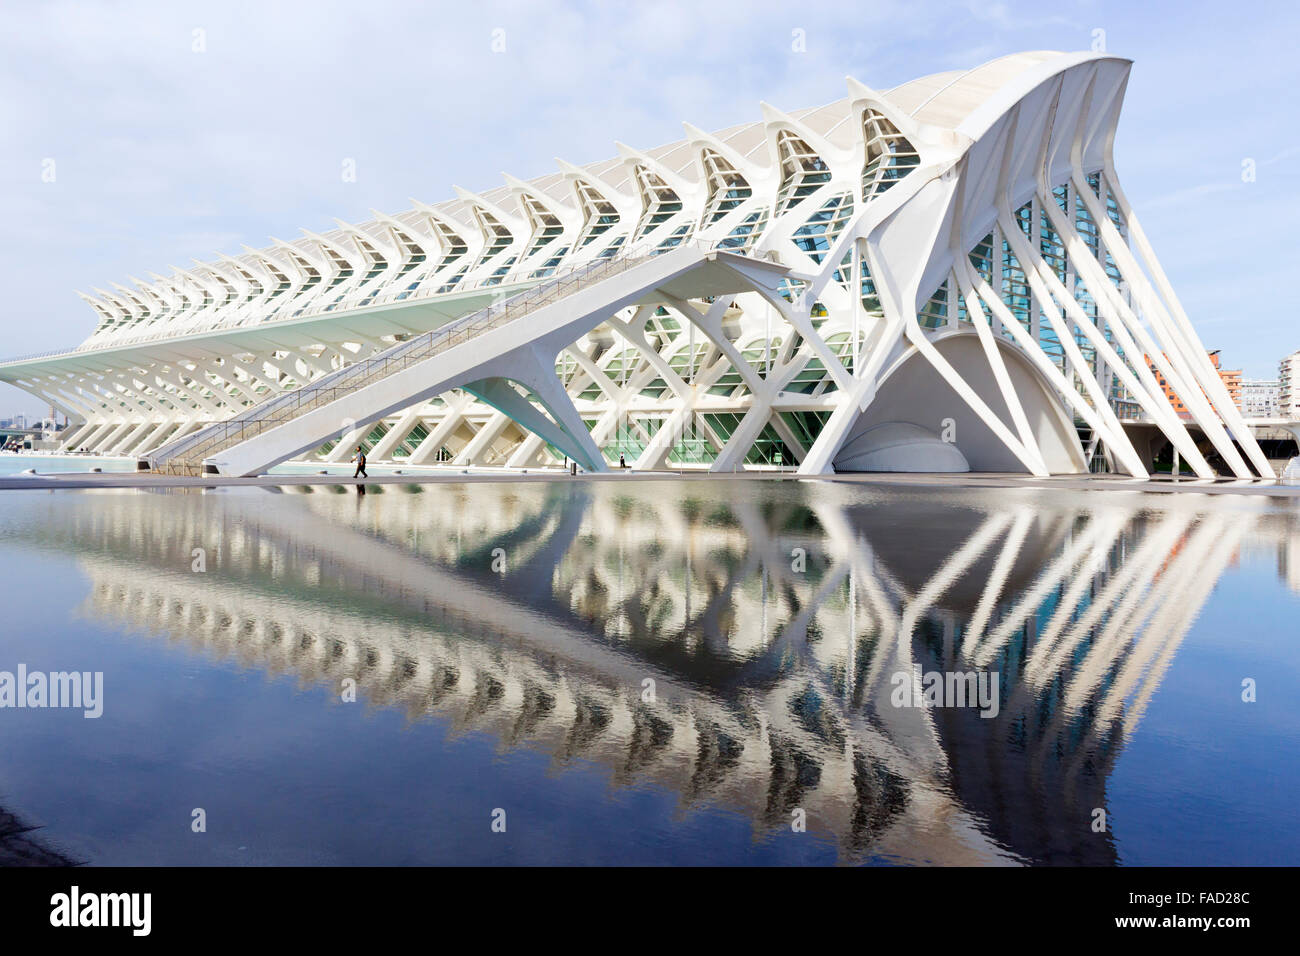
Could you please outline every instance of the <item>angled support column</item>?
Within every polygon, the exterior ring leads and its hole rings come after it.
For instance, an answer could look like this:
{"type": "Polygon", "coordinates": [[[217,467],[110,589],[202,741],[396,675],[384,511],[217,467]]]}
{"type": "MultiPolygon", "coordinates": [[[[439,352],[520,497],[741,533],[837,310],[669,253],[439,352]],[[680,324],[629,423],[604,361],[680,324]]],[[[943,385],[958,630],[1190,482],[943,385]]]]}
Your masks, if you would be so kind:
{"type": "Polygon", "coordinates": [[[710,468],[711,472],[729,472],[743,469],[746,455],[752,447],[771,417],[771,405],[756,396],[710,468]]]}
{"type": "Polygon", "coordinates": [[[605,472],[608,467],[567,392],[554,373],[554,361],[548,366],[533,349],[528,349],[528,357],[520,356],[515,364],[519,374],[510,377],[531,390],[555,421],[548,419],[500,377],[481,380],[467,384],[464,388],[526,429],[538,435],[591,472],[605,472]]]}
{"type": "MultiPolygon", "coordinates": [[[[856,364],[848,387],[840,386],[834,399],[835,407],[797,471],[802,475],[833,474],[833,460],[839,452],[857,419],[875,398],[879,377],[889,355],[903,339],[904,318],[897,308],[885,307],[885,321],[879,326],[879,336],[867,352],[866,362],[859,369],[856,364]]],[[[883,274],[874,261],[870,241],[863,236],[856,240],[859,255],[873,276],[883,274]]],[[[882,305],[889,299],[886,291],[881,297],[882,305]]]]}
{"type": "MultiPolygon", "coordinates": [[[[79,447],[83,447],[88,451],[94,451],[99,442],[110,431],[116,427],[116,423],[109,421],[94,426],[92,430],[86,433],[78,443],[79,447]]],[[[88,429],[93,426],[88,425],[88,429]]]]}
{"type": "Polygon", "coordinates": [[[545,442],[536,432],[530,432],[517,446],[506,463],[507,468],[520,468],[527,467],[532,460],[542,452],[545,442]]]}
{"type": "MultiPolygon", "coordinates": [[[[178,367],[173,367],[170,377],[165,379],[178,387],[178,395],[197,406],[197,409],[210,415],[213,421],[222,421],[229,413],[220,410],[206,397],[200,393],[201,383],[197,377],[190,376],[191,384],[186,384],[185,380],[188,370],[184,370],[178,367]]],[[[159,375],[159,382],[165,380],[159,375]]]]}
{"type": "Polygon", "coordinates": [[[89,422],[78,425],[72,426],[60,440],[60,450],[65,451],[72,450],[75,445],[78,436],[84,434],[89,434],[93,427],[89,422]]]}
{"type": "Polygon", "coordinates": [[[587,470],[593,472],[606,472],[608,467],[600,451],[563,385],[554,373],[554,358],[547,364],[537,355],[538,372],[533,380],[524,383],[531,388],[574,447],[570,450],[564,446],[558,446],[587,470]]]}
{"type": "Polygon", "coordinates": [[[133,428],[135,423],[128,422],[114,426],[112,430],[99,440],[95,446],[89,450],[100,452],[102,454],[111,454],[111,450],[119,439],[124,436],[127,431],[133,428]]]}
{"type": "MultiPolygon", "coordinates": [[[[998,222],[1006,239],[1020,262],[1027,281],[1054,331],[1075,374],[1087,391],[1096,416],[1105,427],[1100,430],[1107,445],[1121,460],[1128,472],[1137,477],[1147,477],[1145,466],[1119,422],[1109,402],[1083,356],[1073,335],[1066,326],[1035,266],[1035,261],[1038,257],[1015,221],[1007,197],[1003,193],[998,204],[998,222]]],[[[1041,352],[1041,347],[1035,341],[1035,349],[1041,352]]]]}
{"type": "Polygon", "coordinates": [[[151,419],[142,422],[137,425],[117,442],[110,450],[110,454],[121,455],[126,455],[147,430],[151,430],[156,426],[157,422],[151,419]]]}
{"type": "Polygon", "coordinates": [[[153,450],[168,430],[176,424],[175,419],[168,419],[159,424],[155,429],[147,434],[137,445],[134,454],[144,454],[153,450]]]}
{"type": "MultiPolygon", "coordinates": [[[[366,437],[374,429],[374,423],[355,426],[341,436],[337,443],[324,457],[324,461],[330,463],[337,463],[345,461],[353,455],[357,446],[363,444],[366,437]]],[[[349,423],[343,423],[342,427],[347,428],[349,423]]]]}
{"type": "MultiPolygon", "coordinates": [[[[1069,260],[1080,274],[1096,305],[1099,314],[1105,318],[1125,355],[1134,356],[1132,370],[1092,324],[1075,299],[1061,286],[1054,273],[1047,273],[1057,295],[1071,310],[1076,325],[1085,330],[1112,370],[1158,424],[1162,431],[1201,477],[1212,477],[1213,472],[1174,413],[1172,406],[1146,363],[1135,359],[1139,350],[1122,318],[1115,316],[1111,308],[1112,296],[1105,292],[1106,287],[1113,288],[1100,265],[1092,256],[1089,248],[1056,204],[1040,195],[1039,200],[1058,235],[1062,237],[1069,260]],[[1092,294],[1095,285],[1100,291],[1092,294]]],[[[1038,256],[1038,265],[1045,265],[1038,256]]]]}
{"type": "Polygon", "coordinates": [[[495,411],[473,437],[456,455],[452,462],[453,465],[479,466],[483,464],[482,457],[497,440],[512,420],[504,412],[495,411]]]}
{"type": "Polygon", "coordinates": [[[428,463],[458,429],[464,420],[464,414],[474,403],[475,397],[466,393],[461,393],[453,396],[449,393],[444,396],[443,417],[424,440],[417,446],[408,460],[410,464],[417,465],[428,463]]]}
{"type": "Polygon", "coordinates": [[[965,299],[967,310],[1003,400],[1009,411],[1023,448],[1043,474],[1049,473],[1040,448],[1030,426],[1022,403],[1011,382],[1008,370],[984,309],[973,286],[969,261],[965,255],[958,254],[954,256],[954,270],[958,285],[958,294],[965,299]]]}
{"type": "MultiPolygon", "coordinates": [[[[1115,449],[1122,447],[1096,411],[1086,402],[1055,364],[1045,355],[1001,298],[981,276],[976,275],[974,289],[979,298],[1017,343],[1025,354],[1065,400],[1073,412],[1083,419],[1091,429],[1114,442],[1115,449]]],[[[1136,477],[1149,477],[1134,449],[1131,456],[1125,459],[1127,464],[1134,462],[1139,471],[1131,472],[1136,477]]],[[[1131,444],[1126,437],[1123,440],[1131,450],[1131,444]]]]}
{"type": "Polygon", "coordinates": [[[369,456],[377,460],[382,460],[390,458],[394,450],[420,421],[420,408],[426,403],[420,402],[402,414],[398,420],[378,442],[372,448],[369,456]]]}
{"type": "Polygon", "coordinates": [[[245,399],[251,404],[257,404],[260,399],[253,395],[239,383],[229,368],[218,364],[214,359],[196,363],[196,371],[201,372],[209,387],[223,395],[223,400],[229,403],[243,403],[245,399]],[[215,385],[208,379],[208,375],[216,379],[224,385],[215,385]]]}
{"type": "MultiPolygon", "coordinates": [[[[1137,277],[1128,280],[1152,293],[1159,292],[1168,304],[1168,314],[1174,327],[1183,337],[1189,351],[1188,360],[1207,397],[1229,429],[1237,434],[1239,442],[1261,477],[1275,477],[1272,468],[1245,422],[1244,417],[1233,401],[1198,337],[1120,184],[1113,168],[1113,159],[1108,148],[1105,171],[1106,179],[1138,252],[1146,263],[1155,282],[1155,290],[1141,268],[1136,269],[1137,277]]],[[[1229,459],[1235,469],[1240,462],[1239,477],[1251,477],[1238,456],[1235,463],[1229,459]]],[[[1126,244],[1124,251],[1129,259],[1134,257],[1126,244]]]]}
{"type": "MultiPolygon", "coordinates": [[[[1103,242],[1115,261],[1121,275],[1136,295],[1144,315],[1154,328],[1162,346],[1151,356],[1162,368],[1172,386],[1223,459],[1238,477],[1252,477],[1250,469],[1235,448],[1209,398],[1214,393],[1212,384],[1200,373],[1200,362],[1210,365],[1205,350],[1192,333],[1190,346],[1152,292],[1145,275],[1137,264],[1128,245],[1076,166],[1074,181],[1077,195],[1081,198],[1098,227],[1103,242]]],[[[1104,294],[1131,314],[1110,282],[1104,294]]],[[[1141,330],[1141,323],[1134,314],[1130,324],[1137,330],[1141,330]]],[[[1220,388],[1224,387],[1215,371],[1212,376],[1220,388]]],[[[1252,436],[1247,435],[1243,445],[1254,444],[1252,436]]]]}

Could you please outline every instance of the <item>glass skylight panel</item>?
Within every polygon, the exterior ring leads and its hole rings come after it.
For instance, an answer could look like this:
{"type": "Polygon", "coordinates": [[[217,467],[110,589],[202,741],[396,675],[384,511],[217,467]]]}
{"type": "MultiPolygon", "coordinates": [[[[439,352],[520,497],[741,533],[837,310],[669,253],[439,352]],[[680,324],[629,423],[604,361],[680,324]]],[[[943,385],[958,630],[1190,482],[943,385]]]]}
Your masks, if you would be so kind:
{"type": "MultiPolygon", "coordinates": [[[[427,261],[427,257],[422,247],[415,242],[412,238],[400,229],[392,228],[390,233],[398,245],[406,254],[406,260],[393,278],[393,284],[400,280],[418,266],[427,261]]],[[[408,297],[411,291],[418,287],[419,281],[414,281],[396,298],[403,299],[408,297]]]]}
{"type": "Polygon", "coordinates": [[[139,311],[139,321],[148,318],[151,314],[149,309],[142,300],[130,293],[124,293],[130,301],[139,311]]]}
{"type": "Polygon", "coordinates": [[[507,259],[502,266],[496,269],[484,283],[487,286],[494,286],[500,284],[509,272],[511,267],[516,262],[516,257],[512,256],[507,259]]]}
{"type": "MultiPolygon", "coordinates": [[[[322,276],[318,269],[303,257],[295,253],[290,253],[291,257],[302,271],[308,276],[307,280],[299,290],[297,298],[302,300],[311,289],[321,282],[322,276]]],[[[304,305],[292,314],[295,318],[305,311],[306,306],[304,305]]]]}
{"type": "Polygon", "coordinates": [[[507,248],[512,242],[512,236],[508,229],[489,213],[478,207],[474,207],[474,215],[478,222],[483,235],[485,245],[475,264],[474,269],[482,265],[507,248]]]}
{"type": "MultiPolygon", "coordinates": [[[[441,220],[431,220],[433,227],[441,242],[443,249],[440,259],[428,274],[411,283],[401,298],[421,285],[430,278],[439,275],[468,252],[468,243],[462,236],[441,220]]],[[[450,290],[466,272],[466,268],[462,266],[459,274],[448,282],[439,286],[435,292],[442,293],[450,290]]]]}
{"type": "Polygon", "coordinates": [[[866,256],[859,256],[860,282],[860,300],[865,311],[875,315],[883,315],[883,311],[868,260],[866,256]]]}
{"type": "Polygon", "coordinates": [[[760,209],[750,213],[719,243],[720,247],[725,248],[743,250],[750,248],[761,236],[768,222],[769,211],[767,207],[761,207],[760,209]]]}
{"type": "Polygon", "coordinates": [[[208,274],[221,288],[223,296],[222,300],[217,307],[220,308],[232,301],[237,297],[237,292],[227,279],[214,270],[209,269],[208,274]]]}
{"type": "Polygon", "coordinates": [[[542,267],[530,274],[530,278],[536,279],[548,277],[553,274],[560,263],[569,250],[569,246],[564,246],[543,263],[542,267]]]}
{"type": "Polygon", "coordinates": [[[634,241],[642,238],[661,224],[670,219],[682,210],[683,204],[678,194],[658,176],[644,166],[636,166],[636,175],[643,206],[643,214],[637,225],[634,241]]]}
{"type": "Polygon", "coordinates": [[[933,329],[946,325],[948,320],[948,281],[946,278],[922,307],[918,315],[919,324],[924,328],[933,329]]]}
{"type": "Polygon", "coordinates": [[[205,285],[198,285],[202,295],[201,308],[205,308],[212,304],[213,300],[213,297],[209,288],[205,285]]]}
{"type": "Polygon", "coordinates": [[[468,267],[462,267],[456,275],[437,289],[437,293],[446,293],[452,291],[463,278],[468,270],[468,267]]]}
{"type": "Polygon", "coordinates": [[[575,246],[580,249],[619,223],[620,218],[615,207],[589,184],[581,179],[575,183],[575,189],[584,217],[584,224],[575,246]]]}
{"type": "Polygon", "coordinates": [[[236,270],[248,287],[248,291],[243,301],[245,304],[252,301],[263,293],[264,288],[261,282],[245,269],[240,268],[236,270]]]}
{"type": "Polygon", "coordinates": [[[545,208],[533,196],[523,195],[522,201],[533,229],[532,241],[524,258],[530,258],[563,233],[563,226],[559,218],[545,208]]]}
{"type": "Polygon", "coordinates": [[[607,259],[615,255],[624,242],[627,236],[621,235],[614,239],[612,243],[596,257],[602,259],[607,259]]]}
{"type": "Polygon", "coordinates": [[[863,200],[867,202],[886,191],[905,176],[920,163],[919,154],[913,146],[888,119],[872,108],[864,112],[864,136],[866,140],[865,163],[862,176],[863,200]]]}
{"type": "Polygon", "coordinates": [[[335,268],[335,273],[328,286],[326,291],[331,290],[353,275],[353,267],[343,256],[330,246],[324,246],[324,250],[331,263],[335,268]]]}
{"type": "Polygon", "coordinates": [[[652,253],[656,255],[674,248],[682,243],[690,233],[695,223],[686,223],[675,230],[658,245],[652,253]]]}
{"type": "Polygon", "coordinates": [[[363,285],[387,270],[387,262],[374,248],[369,242],[357,237],[354,241],[363,254],[363,257],[369,261],[370,265],[362,281],[363,285]]]}
{"type": "Polygon", "coordinates": [[[781,215],[788,211],[831,180],[831,172],[828,166],[804,141],[788,130],[778,132],[778,151],[782,173],[782,182],[777,197],[777,216],[781,215]]]}
{"type": "Polygon", "coordinates": [[[853,213],[853,201],[850,194],[843,193],[830,199],[802,226],[793,234],[792,239],[796,245],[816,262],[820,263],[842,231],[853,213]]]}
{"type": "Polygon", "coordinates": [[[741,205],[752,196],[752,189],[747,181],[732,165],[712,151],[705,151],[704,161],[709,192],[704,212],[704,222],[711,224],[724,217],[727,213],[741,205]]]}

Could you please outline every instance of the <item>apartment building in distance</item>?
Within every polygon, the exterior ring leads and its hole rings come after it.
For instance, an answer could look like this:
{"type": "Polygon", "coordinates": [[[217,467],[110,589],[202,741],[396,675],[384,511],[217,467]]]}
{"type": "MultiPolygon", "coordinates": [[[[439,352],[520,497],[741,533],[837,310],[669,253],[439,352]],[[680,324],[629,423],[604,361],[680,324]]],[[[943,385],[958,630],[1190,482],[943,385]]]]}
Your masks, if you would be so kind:
{"type": "Polygon", "coordinates": [[[1243,379],[1241,383],[1241,398],[1239,407],[1246,418],[1275,418],[1279,416],[1280,408],[1280,382],[1276,379],[1243,379]]]}
{"type": "Polygon", "coordinates": [[[1300,420],[1300,350],[1296,350],[1280,361],[1279,372],[1278,415],[1289,420],[1300,420]]]}

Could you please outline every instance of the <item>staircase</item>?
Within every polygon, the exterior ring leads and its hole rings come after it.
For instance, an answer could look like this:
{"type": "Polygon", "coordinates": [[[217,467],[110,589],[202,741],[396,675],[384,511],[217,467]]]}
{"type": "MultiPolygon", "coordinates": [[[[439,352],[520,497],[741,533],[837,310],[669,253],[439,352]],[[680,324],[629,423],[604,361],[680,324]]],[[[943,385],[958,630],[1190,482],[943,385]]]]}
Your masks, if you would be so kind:
{"type": "MultiPolygon", "coordinates": [[[[671,249],[653,248],[587,264],[434,330],[398,343],[363,360],[324,375],[292,391],[284,393],[245,409],[226,421],[214,423],[156,449],[147,459],[149,469],[159,474],[197,476],[204,474],[204,460],[347,395],[361,388],[445,352],[480,335],[508,324],[574,293],[632,269],[662,253],[687,248],[698,249],[701,254],[711,251],[718,243],[680,245],[671,249]]],[[[210,465],[207,473],[216,473],[210,465]]]]}

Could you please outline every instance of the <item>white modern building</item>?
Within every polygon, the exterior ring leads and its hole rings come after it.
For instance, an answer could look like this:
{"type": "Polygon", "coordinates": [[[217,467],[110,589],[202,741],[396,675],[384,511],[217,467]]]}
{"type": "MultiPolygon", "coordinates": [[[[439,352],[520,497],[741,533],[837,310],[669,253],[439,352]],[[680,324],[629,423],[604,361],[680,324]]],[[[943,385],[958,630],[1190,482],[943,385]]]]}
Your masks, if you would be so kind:
{"type": "Polygon", "coordinates": [[[758,119],[711,133],[686,125],[683,140],[648,150],[619,144],[614,158],[476,192],[351,224],[92,290],[95,330],[77,349],[0,364],[0,375],[73,418],[65,448],[144,457],[157,469],[252,474],[290,458],[345,460],[360,443],[373,461],[538,468],[574,460],[586,470],[695,468],[725,472],[780,463],[809,474],[870,470],[1074,473],[1102,469],[1144,477],[1166,443],[1200,476],[1272,474],[1171,287],[1117,179],[1111,149],[1131,62],[1100,54],[1031,52],[877,91],[850,79],[844,99],[787,113],[764,103],[758,119]],[[1187,414],[1175,414],[1157,375],[1188,401],[1187,414]]]}
{"type": "Polygon", "coordinates": [[[1300,349],[1283,358],[1279,365],[1278,412],[1280,417],[1290,420],[1300,419],[1300,349]]]}
{"type": "Polygon", "coordinates": [[[1243,414],[1247,419],[1256,418],[1279,418],[1281,413],[1280,394],[1280,380],[1243,379],[1241,383],[1241,399],[1240,406],[1243,414]]]}

